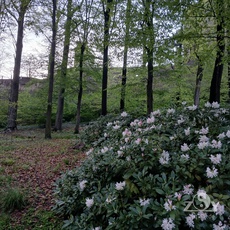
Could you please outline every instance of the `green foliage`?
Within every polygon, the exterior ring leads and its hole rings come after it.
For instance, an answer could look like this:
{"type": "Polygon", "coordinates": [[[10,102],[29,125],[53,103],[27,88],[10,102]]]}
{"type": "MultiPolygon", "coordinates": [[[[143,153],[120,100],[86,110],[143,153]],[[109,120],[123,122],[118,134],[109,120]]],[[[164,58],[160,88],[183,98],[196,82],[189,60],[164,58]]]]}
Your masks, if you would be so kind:
{"type": "Polygon", "coordinates": [[[220,223],[226,226],[230,225],[228,217],[230,213],[230,166],[229,162],[230,136],[229,109],[220,108],[217,103],[206,103],[204,108],[199,109],[195,106],[188,106],[184,104],[181,108],[174,109],[158,110],[152,113],[150,117],[144,117],[134,120],[124,112],[118,117],[113,117],[110,121],[105,118],[98,122],[98,127],[88,132],[92,136],[85,141],[92,144],[92,148],[86,153],[87,157],[81,166],[65,173],[56,183],[55,193],[56,197],[55,211],[65,217],[64,229],[80,229],[84,230],[93,229],[143,229],[187,229],[194,225],[194,229],[212,229],[220,223]],[[193,201],[193,205],[207,205],[207,200],[198,199],[208,196],[211,201],[207,207],[196,210],[190,213],[185,210],[187,203],[193,201]]]}
{"type": "Polygon", "coordinates": [[[1,195],[0,203],[2,210],[7,211],[13,211],[17,209],[21,210],[26,204],[26,201],[24,193],[18,189],[16,188],[7,188],[1,195]]]}

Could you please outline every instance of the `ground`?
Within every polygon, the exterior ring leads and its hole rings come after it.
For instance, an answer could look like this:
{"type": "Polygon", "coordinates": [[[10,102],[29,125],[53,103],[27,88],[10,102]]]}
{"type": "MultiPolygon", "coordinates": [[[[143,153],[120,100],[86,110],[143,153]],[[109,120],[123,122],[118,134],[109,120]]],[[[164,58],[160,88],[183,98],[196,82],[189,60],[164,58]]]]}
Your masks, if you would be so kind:
{"type": "MultiPolygon", "coordinates": [[[[60,133],[52,133],[52,140],[44,140],[44,129],[39,129],[29,128],[16,131],[12,133],[1,133],[0,142],[0,192],[4,192],[9,187],[14,187],[20,189],[25,195],[27,203],[26,207],[21,210],[16,210],[10,213],[10,221],[9,219],[11,229],[54,229],[55,223],[48,228],[44,227],[47,223],[51,221],[60,223],[50,212],[51,209],[54,202],[53,190],[54,188],[53,184],[58,177],[60,177],[61,173],[78,166],[84,158],[84,154],[79,149],[75,148],[76,140],[76,136],[73,135],[73,128],[68,126],[60,133]],[[41,220],[41,213],[45,213],[47,220],[41,220]],[[44,223],[40,223],[40,228],[38,222],[46,222],[44,223]]],[[[6,229],[1,222],[2,216],[0,218],[0,230],[6,229]]]]}

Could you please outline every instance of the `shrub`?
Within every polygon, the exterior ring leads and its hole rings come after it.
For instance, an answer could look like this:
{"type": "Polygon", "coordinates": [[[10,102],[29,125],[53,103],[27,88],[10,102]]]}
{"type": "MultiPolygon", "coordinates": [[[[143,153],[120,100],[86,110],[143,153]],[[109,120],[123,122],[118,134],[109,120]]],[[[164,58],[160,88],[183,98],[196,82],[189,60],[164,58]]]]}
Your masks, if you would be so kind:
{"type": "Polygon", "coordinates": [[[183,108],[177,109],[172,108],[153,112],[150,117],[135,119],[130,122],[130,117],[125,113],[112,122],[108,122],[101,133],[95,133],[100,140],[86,153],[87,157],[81,166],[65,173],[56,183],[56,203],[53,210],[65,216],[64,228],[85,230],[98,229],[121,229],[125,230],[138,229],[169,229],[228,229],[230,222],[229,218],[230,210],[230,132],[229,109],[220,108],[218,103],[206,103],[204,109],[199,109],[195,106],[187,106],[183,103],[183,108]]]}

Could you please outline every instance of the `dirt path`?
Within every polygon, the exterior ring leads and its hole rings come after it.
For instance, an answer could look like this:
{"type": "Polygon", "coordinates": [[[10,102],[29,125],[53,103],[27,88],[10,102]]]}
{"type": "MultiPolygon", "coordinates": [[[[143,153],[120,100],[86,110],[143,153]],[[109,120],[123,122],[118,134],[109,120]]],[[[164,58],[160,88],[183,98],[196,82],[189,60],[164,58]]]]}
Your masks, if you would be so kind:
{"type": "Polygon", "coordinates": [[[50,140],[46,140],[36,132],[36,136],[29,137],[27,132],[16,132],[10,137],[6,138],[5,145],[0,150],[5,147],[4,155],[0,153],[0,167],[4,168],[4,174],[7,176],[12,178],[12,182],[10,186],[14,186],[21,189],[26,193],[28,207],[21,211],[13,211],[12,216],[14,221],[14,225],[20,224],[22,216],[25,215],[29,208],[33,207],[37,210],[51,210],[53,203],[53,191],[54,187],[53,184],[58,177],[60,177],[61,173],[78,166],[84,158],[84,154],[73,148],[76,142],[76,139],[68,139],[57,137],[50,140]]]}

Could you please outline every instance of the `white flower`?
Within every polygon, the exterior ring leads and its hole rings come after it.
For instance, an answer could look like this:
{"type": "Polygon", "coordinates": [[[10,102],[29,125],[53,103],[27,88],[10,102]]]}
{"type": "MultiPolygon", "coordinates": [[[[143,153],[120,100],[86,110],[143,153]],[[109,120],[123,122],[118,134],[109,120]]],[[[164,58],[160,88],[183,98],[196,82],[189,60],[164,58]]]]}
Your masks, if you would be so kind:
{"type": "Polygon", "coordinates": [[[161,113],[159,109],[157,110],[152,112],[151,115],[152,116],[157,116],[161,115],[161,113]]]}
{"type": "Polygon", "coordinates": [[[187,103],[188,102],[184,101],[183,100],[182,105],[186,105],[187,103]]]}
{"type": "Polygon", "coordinates": [[[140,197],[139,201],[141,206],[144,206],[149,204],[150,203],[150,199],[141,199],[140,197]]]}
{"type": "Polygon", "coordinates": [[[208,166],[206,170],[207,176],[209,178],[213,178],[217,176],[218,175],[218,171],[213,165],[212,171],[208,166]]]}
{"type": "Polygon", "coordinates": [[[183,159],[188,160],[190,158],[188,154],[183,154],[182,153],[181,158],[185,158],[183,159]]]}
{"type": "Polygon", "coordinates": [[[221,141],[219,141],[213,140],[211,143],[212,148],[216,148],[219,149],[223,146],[222,145],[221,141]]]}
{"type": "Polygon", "coordinates": [[[155,119],[155,117],[153,116],[149,118],[147,118],[147,123],[149,124],[154,123],[155,119]]]}
{"type": "Polygon", "coordinates": [[[163,150],[163,153],[162,153],[160,158],[159,161],[162,165],[167,164],[169,163],[170,157],[168,151],[163,150]]]}
{"type": "Polygon", "coordinates": [[[189,136],[190,134],[190,127],[188,127],[188,128],[184,130],[186,136],[189,136]]]}
{"type": "Polygon", "coordinates": [[[117,125],[113,126],[113,129],[117,130],[118,128],[119,130],[120,126],[116,124],[117,125]]]}
{"type": "Polygon", "coordinates": [[[125,140],[126,143],[129,142],[130,138],[128,137],[126,137],[125,140]]]}
{"type": "Polygon", "coordinates": [[[177,192],[174,194],[174,198],[175,197],[180,201],[182,197],[182,194],[177,192]]]}
{"type": "Polygon", "coordinates": [[[216,215],[220,215],[220,216],[224,214],[225,210],[224,205],[220,205],[218,201],[217,203],[212,202],[213,207],[213,211],[214,211],[216,215]]]}
{"type": "Polygon", "coordinates": [[[109,149],[109,148],[105,146],[101,149],[101,153],[106,153],[109,149]]]}
{"type": "Polygon", "coordinates": [[[219,138],[217,139],[221,139],[225,138],[225,133],[224,132],[222,133],[217,136],[219,138]]]}
{"type": "Polygon", "coordinates": [[[202,127],[202,129],[198,132],[203,135],[204,135],[208,134],[209,130],[209,128],[207,126],[206,128],[202,127]]]}
{"type": "Polygon", "coordinates": [[[164,204],[164,207],[166,211],[169,211],[177,209],[176,208],[176,206],[174,205],[172,205],[172,201],[168,199],[164,204]]]}
{"type": "Polygon", "coordinates": [[[174,224],[172,219],[170,218],[167,219],[166,217],[164,220],[163,218],[162,225],[161,226],[163,230],[173,230],[171,229],[175,228],[175,224],[174,224]]]}
{"type": "Polygon", "coordinates": [[[167,110],[167,114],[174,114],[175,113],[175,109],[172,108],[167,110]]]}
{"type": "Polygon", "coordinates": [[[194,219],[197,217],[193,214],[190,214],[190,215],[186,217],[186,223],[189,227],[194,228],[194,219]]]}
{"type": "Polygon", "coordinates": [[[213,224],[213,230],[224,230],[228,229],[226,225],[223,225],[223,224],[220,220],[218,224],[219,225],[213,224]]]}
{"type": "Polygon", "coordinates": [[[179,120],[177,122],[179,125],[185,122],[184,118],[181,116],[179,120]]]}
{"type": "Polygon", "coordinates": [[[192,111],[196,110],[197,108],[197,106],[195,105],[191,106],[188,106],[187,108],[192,111]]]}
{"type": "Polygon", "coordinates": [[[219,103],[217,102],[213,102],[212,104],[212,108],[216,108],[215,109],[220,107],[219,103]]]}
{"type": "Polygon", "coordinates": [[[211,103],[210,102],[206,102],[205,105],[205,107],[210,108],[211,107],[211,103]]]}
{"type": "Polygon", "coordinates": [[[209,146],[209,142],[199,142],[198,145],[197,145],[199,149],[204,149],[204,148],[209,146]]]}
{"type": "Polygon", "coordinates": [[[226,133],[226,135],[229,139],[230,137],[230,131],[229,129],[226,133]]]}
{"type": "Polygon", "coordinates": [[[120,190],[124,190],[124,188],[126,184],[126,182],[124,181],[122,182],[117,182],[115,185],[115,189],[119,191],[120,190]]]}
{"type": "Polygon", "coordinates": [[[201,135],[199,138],[200,142],[208,142],[209,140],[209,138],[205,135],[201,135]]]}
{"type": "Polygon", "coordinates": [[[107,124],[108,128],[110,126],[112,126],[112,122],[108,122],[107,124]]]}
{"type": "Polygon", "coordinates": [[[213,164],[218,164],[222,161],[221,160],[222,155],[220,154],[215,155],[217,156],[212,155],[210,156],[210,160],[211,160],[213,164]]]}
{"type": "Polygon", "coordinates": [[[181,146],[181,151],[185,152],[186,151],[190,150],[189,146],[185,143],[182,145],[181,146]]]}
{"type": "Polygon", "coordinates": [[[85,202],[87,207],[89,208],[93,206],[94,202],[94,201],[93,197],[92,199],[88,198],[86,198],[86,202],[85,202]]]}
{"type": "Polygon", "coordinates": [[[198,216],[202,222],[203,221],[206,220],[208,216],[206,212],[200,211],[198,212],[198,216]]]}
{"type": "Polygon", "coordinates": [[[101,227],[96,227],[91,230],[101,230],[101,227]]]}
{"type": "Polygon", "coordinates": [[[131,130],[130,132],[127,128],[122,132],[122,136],[124,137],[127,136],[131,136],[132,132],[131,134],[131,130]]]}
{"type": "Polygon", "coordinates": [[[127,112],[126,113],[125,111],[121,113],[122,118],[123,117],[126,117],[128,115],[127,112]]]}
{"type": "Polygon", "coordinates": [[[183,193],[187,195],[189,195],[193,194],[194,189],[191,187],[194,185],[189,184],[188,185],[184,185],[183,188],[184,188],[183,193]]]}
{"type": "Polygon", "coordinates": [[[138,146],[141,142],[141,138],[137,138],[139,139],[135,140],[135,142],[138,146]]]}
{"type": "Polygon", "coordinates": [[[86,154],[87,156],[91,154],[92,153],[94,149],[92,148],[90,149],[86,152],[86,154]]]}
{"type": "Polygon", "coordinates": [[[117,151],[118,157],[124,156],[123,155],[123,151],[119,150],[117,151]]]}
{"type": "Polygon", "coordinates": [[[127,161],[131,161],[131,157],[129,156],[127,156],[126,159],[127,161]]]}
{"type": "Polygon", "coordinates": [[[79,182],[79,186],[81,191],[83,191],[86,186],[87,180],[82,180],[84,181],[79,182]]]}

